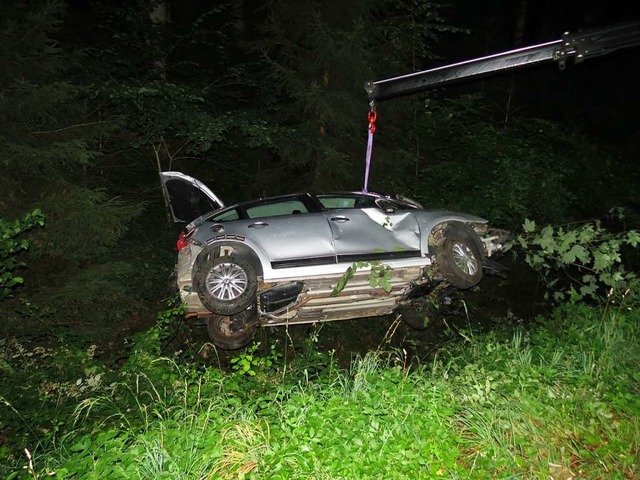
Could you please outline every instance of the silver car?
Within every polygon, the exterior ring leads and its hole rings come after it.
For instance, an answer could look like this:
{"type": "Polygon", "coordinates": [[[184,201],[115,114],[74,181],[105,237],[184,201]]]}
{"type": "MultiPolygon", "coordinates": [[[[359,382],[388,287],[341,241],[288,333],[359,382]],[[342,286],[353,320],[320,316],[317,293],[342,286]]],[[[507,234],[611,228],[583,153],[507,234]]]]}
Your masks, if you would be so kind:
{"type": "Polygon", "coordinates": [[[241,348],[251,341],[258,327],[321,322],[383,315],[399,311],[411,326],[418,329],[425,325],[424,313],[431,302],[430,294],[437,286],[450,285],[462,289],[473,287],[482,279],[484,259],[504,249],[507,232],[488,228],[487,220],[472,215],[442,211],[428,211],[416,202],[405,197],[358,192],[345,192],[316,194],[302,193],[261,199],[225,207],[212,191],[199,181],[179,172],[162,172],[164,191],[175,221],[189,223],[177,241],[178,257],[174,278],[175,285],[188,309],[188,316],[205,318],[213,344],[225,349],[241,348]]]}

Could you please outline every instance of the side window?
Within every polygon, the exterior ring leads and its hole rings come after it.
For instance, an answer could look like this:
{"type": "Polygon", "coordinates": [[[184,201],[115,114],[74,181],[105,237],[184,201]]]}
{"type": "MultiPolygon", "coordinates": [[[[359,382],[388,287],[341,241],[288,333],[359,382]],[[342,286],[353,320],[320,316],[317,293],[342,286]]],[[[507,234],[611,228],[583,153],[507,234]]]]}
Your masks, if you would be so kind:
{"type": "Polygon", "coordinates": [[[318,199],[326,209],[332,209],[363,208],[376,208],[377,206],[374,199],[367,196],[349,195],[318,195],[318,199]]]}
{"type": "Polygon", "coordinates": [[[287,215],[308,213],[308,210],[304,204],[298,200],[287,200],[283,201],[279,201],[261,204],[246,208],[246,213],[249,218],[269,217],[287,215]]]}
{"type": "Polygon", "coordinates": [[[355,197],[342,197],[322,196],[318,196],[319,200],[325,208],[330,209],[355,208],[355,197]]]}
{"type": "Polygon", "coordinates": [[[237,210],[236,209],[232,209],[212,217],[210,220],[216,222],[221,222],[237,220],[239,219],[239,214],[237,210]]]}

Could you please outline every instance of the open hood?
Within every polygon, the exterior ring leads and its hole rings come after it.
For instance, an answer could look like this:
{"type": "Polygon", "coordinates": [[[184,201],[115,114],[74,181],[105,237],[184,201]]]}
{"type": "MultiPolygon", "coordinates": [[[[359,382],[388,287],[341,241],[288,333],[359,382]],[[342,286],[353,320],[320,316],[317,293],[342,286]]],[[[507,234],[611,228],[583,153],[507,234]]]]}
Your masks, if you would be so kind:
{"type": "Polygon", "coordinates": [[[174,221],[188,223],[204,214],[224,207],[223,203],[206,185],[194,178],[180,172],[172,171],[160,173],[165,196],[169,204],[174,221]]]}

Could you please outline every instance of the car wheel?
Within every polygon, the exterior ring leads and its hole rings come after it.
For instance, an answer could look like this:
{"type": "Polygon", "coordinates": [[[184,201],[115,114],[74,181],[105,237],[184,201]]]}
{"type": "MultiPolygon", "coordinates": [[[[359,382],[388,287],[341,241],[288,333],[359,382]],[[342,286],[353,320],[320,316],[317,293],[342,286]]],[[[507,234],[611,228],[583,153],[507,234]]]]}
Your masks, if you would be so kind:
{"type": "Polygon", "coordinates": [[[251,308],[231,316],[217,315],[209,317],[207,325],[208,334],[213,344],[222,349],[231,350],[242,348],[251,342],[255,335],[257,330],[257,326],[255,310],[251,308]]]}
{"type": "Polygon", "coordinates": [[[407,325],[416,330],[420,331],[424,330],[435,323],[439,318],[438,311],[429,301],[423,300],[415,300],[400,307],[399,312],[407,325]]]}
{"type": "Polygon", "coordinates": [[[483,254],[481,241],[473,228],[468,225],[460,223],[455,223],[447,226],[436,246],[436,267],[448,283],[460,289],[471,288],[481,280],[483,274],[482,269],[483,254]]]}
{"type": "Polygon", "coordinates": [[[194,286],[203,305],[212,312],[219,315],[234,315],[248,308],[255,300],[257,288],[257,277],[254,268],[248,260],[240,256],[224,256],[218,257],[210,256],[197,271],[194,277],[194,286]]]}

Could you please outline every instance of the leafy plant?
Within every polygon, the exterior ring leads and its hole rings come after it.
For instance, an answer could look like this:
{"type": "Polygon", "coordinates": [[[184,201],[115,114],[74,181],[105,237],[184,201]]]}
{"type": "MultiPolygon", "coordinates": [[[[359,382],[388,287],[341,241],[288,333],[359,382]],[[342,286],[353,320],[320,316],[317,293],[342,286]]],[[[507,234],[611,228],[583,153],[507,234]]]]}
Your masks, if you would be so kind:
{"type": "MultiPolygon", "coordinates": [[[[576,225],[538,227],[533,220],[525,220],[522,233],[516,237],[515,244],[524,251],[527,264],[539,273],[555,301],[569,300],[575,302],[588,298],[598,300],[611,295],[626,295],[629,288],[637,285],[637,277],[634,272],[626,270],[623,258],[623,248],[628,247],[636,248],[640,242],[640,234],[635,230],[618,233],[613,233],[604,228],[599,220],[576,225]]],[[[548,291],[546,298],[551,295],[548,291]]]]}
{"type": "MultiPolygon", "coordinates": [[[[138,315],[146,309],[138,300],[138,281],[125,264],[129,259],[119,262],[117,257],[134,218],[140,217],[144,204],[139,181],[133,194],[124,187],[130,180],[122,165],[129,163],[120,156],[111,164],[103,148],[119,123],[110,113],[93,105],[90,99],[97,87],[87,87],[94,81],[84,76],[87,57],[74,51],[75,47],[60,39],[67,12],[65,2],[37,0],[28,4],[4,2],[0,7],[0,56],[5,59],[3,71],[0,75],[0,191],[4,192],[1,208],[4,216],[17,217],[25,211],[33,211],[46,205],[46,228],[34,230],[26,260],[31,265],[37,263],[23,295],[52,315],[24,319],[18,301],[4,301],[0,308],[4,328],[18,335],[36,333],[82,335],[90,324],[112,329],[135,305],[138,315]],[[132,280],[125,286],[123,279],[132,280]]],[[[1,297],[5,300],[21,277],[12,266],[5,264],[2,271],[1,297]]],[[[14,255],[6,256],[2,261],[13,262],[14,255]]],[[[19,248],[24,250],[26,243],[19,243],[19,248]]]]}
{"type": "Polygon", "coordinates": [[[0,218],[0,302],[10,296],[15,288],[24,282],[23,277],[13,274],[17,268],[26,266],[23,262],[19,262],[16,257],[23,251],[27,250],[29,246],[28,240],[19,238],[22,234],[36,227],[43,227],[45,222],[45,217],[39,209],[36,209],[31,212],[26,214],[20,219],[9,221],[0,218]]]}
{"type": "Polygon", "coordinates": [[[391,281],[391,268],[377,261],[360,261],[352,264],[345,272],[331,292],[332,296],[335,296],[342,292],[349,282],[349,281],[353,279],[358,269],[370,267],[369,280],[370,288],[381,287],[388,293],[392,290],[391,281]]]}
{"type": "Polygon", "coordinates": [[[257,353],[260,343],[255,343],[245,351],[235,356],[231,360],[231,367],[235,375],[240,376],[254,376],[258,373],[266,373],[276,368],[278,360],[283,356],[276,350],[276,344],[271,344],[269,353],[266,355],[260,355],[257,353]]]}
{"type": "Polygon", "coordinates": [[[142,354],[140,356],[134,355],[129,359],[129,364],[147,356],[152,359],[157,358],[175,336],[183,321],[186,310],[186,305],[177,298],[172,297],[165,302],[166,307],[157,314],[157,319],[155,325],[143,332],[138,333],[133,336],[133,352],[142,354]]]}

